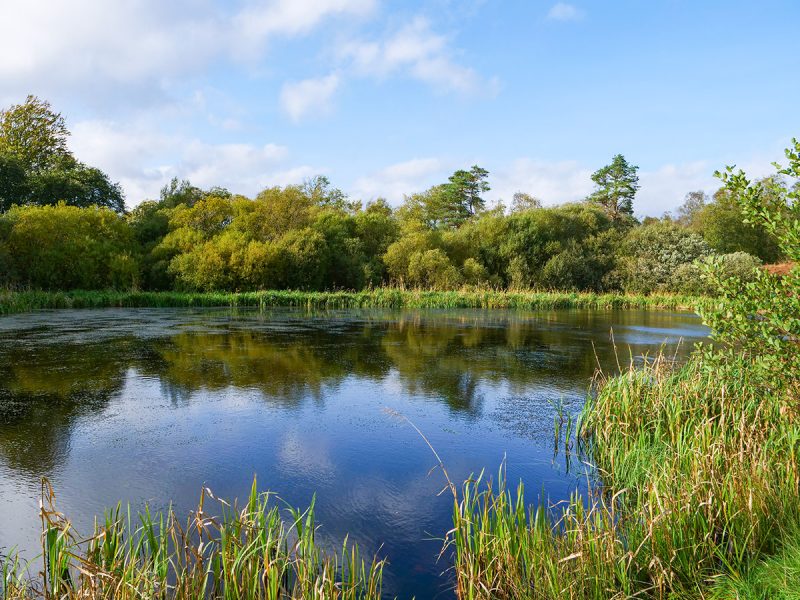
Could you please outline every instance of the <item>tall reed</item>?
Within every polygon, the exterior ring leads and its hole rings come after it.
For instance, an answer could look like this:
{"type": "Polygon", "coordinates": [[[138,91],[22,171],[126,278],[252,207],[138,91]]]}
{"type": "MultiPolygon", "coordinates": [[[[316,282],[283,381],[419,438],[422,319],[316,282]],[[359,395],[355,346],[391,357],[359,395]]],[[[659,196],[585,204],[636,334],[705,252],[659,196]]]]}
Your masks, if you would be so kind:
{"type": "Polygon", "coordinates": [[[368,600],[381,598],[384,561],[375,558],[368,562],[360,554],[357,546],[345,540],[340,553],[326,553],[317,542],[314,503],[305,511],[287,507],[284,519],[277,499],[270,493],[258,493],[255,479],[250,494],[243,507],[217,499],[206,487],[202,490],[197,508],[182,522],[171,508],[165,513],[153,514],[147,509],[135,514],[118,506],[95,524],[93,533],[86,539],[77,534],[68,519],[53,508],[54,496],[48,482],[43,482],[42,524],[43,568],[37,578],[26,576],[33,569],[14,557],[0,558],[0,599],[15,600],[42,597],[48,599],[126,600],[155,598],[175,600],[217,599],[234,600],[293,600],[297,599],[368,600]],[[214,511],[206,505],[214,502],[214,511]]]}
{"type": "Polygon", "coordinates": [[[547,506],[544,500],[528,509],[521,486],[512,494],[501,477],[499,488],[481,487],[478,481],[467,482],[455,513],[451,542],[454,548],[459,598],[508,598],[706,598],[725,581],[741,581],[782,548],[796,548],[800,521],[800,411],[797,380],[766,382],[745,358],[711,365],[697,356],[677,371],[663,358],[648,366],[598,381],[597,395],[588,402],[579,422],[585,461],[591,461],[603,483],[584,496],[575,495],[565,505],[547,506]]]}
{"type": "Polygon", "coordinates": [[[649,309],[693,309],[706,300],[694,297],[667,294],[657,295],[600,294],[587,292],[509,291],[464,289],[459,291],[410,290],[397,288],[378,288],[353,292],[340,291],[328,292],[314,292],[289,290],[246,292],[222,292],[200,293],[164,292],[84,291],[55,292],[37,291],[0,291],[0,314],[8,314],[40,309],[130,307],[251,307],[263,309],[273,307],[329,308],[334,309],[357,308],[412,308],[539,309],[578,308],[622,309],[626,308],[649,309]]]}

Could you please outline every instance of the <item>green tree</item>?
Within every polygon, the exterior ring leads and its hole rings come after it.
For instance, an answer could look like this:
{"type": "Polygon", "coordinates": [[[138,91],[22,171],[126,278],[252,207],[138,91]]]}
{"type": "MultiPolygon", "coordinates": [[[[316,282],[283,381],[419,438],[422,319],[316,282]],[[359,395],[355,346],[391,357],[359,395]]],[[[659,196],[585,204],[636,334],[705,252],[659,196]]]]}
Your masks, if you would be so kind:
{"type": "Polygon", "coordinates": [[[99,169],[85,165],[70,157],[65,157],[57,161],[50,169],[30,173],[27,180],[29,203],[41,205],[53,205],[64,201],[67,205],[80,207],[101,206],[109,208],[121,214],[125,210],[123,193],[119,184],[111,182],[108,176],[99,169]]]}
{"type": "Polygon", "coordinates": [[[328,177],[323,175],[318,175],[305,180],[301,188],[303,192],[313,203],[323,207],[329,207],[351,211],[357,208],[356,204],[349,201],[345,193],[338,188],[333,187],[328,177]]]}
{"type": "Polygon", "coordinates": [[[782,381],[794,386],[796,399],[800,385],[800,265],[800,188],[787,185],[785,178],[800,179],[800,141],[795,139],[785,153],[788,160],[788,167],[777,166],[776,176],[768,179],[767,183],[749,180],[744,172],[730,167],[716,174],[722,181],[733,202],[740,208],[748,223],[760,225],[776,239],[781,252],[795,264],[789,274],[782,277],[760,270],[756,279],[746,283],[735,277],[727,277],[713,261],[706,274],[718,290],[719,298],[717,305],[701,311],[705,321],[711,328],[715,339],[725,343],[731,352],[745,352],[766,375],[766,382],[782,381]]]}
{"type": "Polygon", "coordinates": [[[708,203],[708,196],[703,190],[697,190],[686,194],[683,204],[679,207],[676,221],[682,226],[687,227],[692,227],[696,222],[697,217],[708,203]]]}
{"type": "Polygon", "coordinates": [[[491,189],[487,181],[489,172],[475,164],[469,171],[463,170],[456,171],[449,179],[449,185],[458,204],[468,216],[473,216],[485,208],[485,202],[481,195],[491,189]]]}
{"type": "Polygon", "coordinates": [[[53,111],[49,103],[29,94],[25,102],[0,111],[0,152],[16,157],[27,171],[41,171],[51,168],[63,159],[72,156],[67,147],[69,133],[62,115],[53,111]]]}
{"type": "MultiPolygon", "coordinates": [[[[712,248],[717,252],[723,254],[738,252],[744,252],[758,257],[767,263],[776,262],[781,254],[777,241],[760,222],[748,219],[728,188],[722,188],[714,194],[713,202],[706,204],[696,212],[690,226],[692,230],[702,235],[712,248]]],[[[767,179],[753,182],[754,186],[761,188],[765,199],[770,192],[772,180],[767,179]]]]}
{"type": "Polygon", "coordinates": [[[596,185],[596,189],[588,199],[601,206],[614,221],[619,221],[633,216],[633,202],[636,192],[640,187],[637,173],[638,167],[628,163],[623,155],[619,154],[612,159],[611,164],[603,167],[592,174],[591,179],[596,185]]]}
{"type": "Polygon", "coordinates": [[[68,131],[63,117],[52,110],[49,103],[29,95],[24,104],[13,106],[0,112],[0,210],[6,210],[13,204],[55,205],[60,202],[73,206],[86,207],[94,205],[110,208],[119,213],[124,212],[124,198],[120,185],[111,182],[106,174],[75,159],[67,147],[68,131]]]}
{"type": "Polygon", "coordinates": [[[27,178],[25,170],[20,160],[15,156],[9,153],[0,150],[0,212],[6,211],[14,204],[23,204],[28,194],[27,178]]]}
{"type": "Polygon", "coordinates": [[[398,215],[401,220],[420,223],[431,229],[444,228],[457,228],[485,209],[485,202],[481,195],[491,188],[487,182],[488,172],[477,165],[468,170],[458,170],[450,176],[448,183],[434,186],[424,192],[408,196],[398,215]]]}
{"type": "Polygon", "coordinates": [[[619,276],[626,291],[638,293],[648,293],[662,291],[670,291],[675,288],[674,276],[683,265],[689,265],[696,260],[711,255],[711,249],[701,236],[669,222],[658,222],[649,225],[636,228],[630,232],[621,247],[619,261],[619,276]]]}
{"type": "Polygon", "coordinates": [[[3,217],[11,226],[6,235],[6,245],[17,284],[42,289],[100,289],[112,287],[128,289],[138,284],[138,252],[131,228],[121,215],[106,208],[93,207],[85,209],[61,204],[54,206],[15,206],[3,217]]]}
{"type": "Polygon", "coordinates": [[[543,207],[540,199],[535,197],[530,194],[523,192],[516,192],[513,196],[511,208],[511,212],[514,213],[530,210],[543,207]]]}

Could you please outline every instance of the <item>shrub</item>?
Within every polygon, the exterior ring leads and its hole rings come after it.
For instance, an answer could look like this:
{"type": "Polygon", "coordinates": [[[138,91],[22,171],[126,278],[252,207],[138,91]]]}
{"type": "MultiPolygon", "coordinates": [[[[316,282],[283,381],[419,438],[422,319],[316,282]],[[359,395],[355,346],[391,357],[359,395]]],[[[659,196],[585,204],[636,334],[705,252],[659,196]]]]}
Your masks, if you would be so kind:
{"type": "Polygon", "coordinates": [[[434,249],[421,252],[416,252],[410,257],[408,268],[408,283],[412,285],[425,288],[452,289],[457,287],[462,283],[461,276],[442,250],[434,249]]]}
{"type": "Polygon", "coordinates": [[[670,291],[675,273],[684,265],[689,265],[698,259],[709,255],[711,251],[707,243],[697,234],[688,231],[670,223],[659,222],[636,229],[631,232],[623,245],[620,263],[621,278],[626,291],[637,293],[650,293],[662,291],[670,291]]]}
{"type": "Polygon", "coordinates": [[[464,282],[470,285],[479,286],[487,285],[490,280],[488,270],[483,265],[473,258],[468,258],[463,262],[462,273],[464,282]]]}

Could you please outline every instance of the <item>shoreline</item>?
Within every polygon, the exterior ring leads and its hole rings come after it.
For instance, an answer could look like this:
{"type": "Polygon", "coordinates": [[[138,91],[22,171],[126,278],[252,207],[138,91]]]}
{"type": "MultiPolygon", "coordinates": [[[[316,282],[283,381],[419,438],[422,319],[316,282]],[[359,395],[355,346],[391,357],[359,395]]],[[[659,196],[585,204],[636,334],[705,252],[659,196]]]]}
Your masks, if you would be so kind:
{"type": "Polygon", "coordinates": [[[683,310],[696,312],[698,306],[709,302],[709,298],[672,294],[636,295],[617,293],[472,290],[449,291],[407,290],[396,288],[377,288],[358,292],[346,291],[317,292],[292,290],[279,290],[248,292],[218,292],[198,293],[192,292],[88,291],[78,290],[61,292],[35,291],[0,291],[0,316],[45,309],[197,307],[252,307],[261,309],[279,307],[334,308],[461,308],[484,309],[554,309],[565,308],[683,310]]]}

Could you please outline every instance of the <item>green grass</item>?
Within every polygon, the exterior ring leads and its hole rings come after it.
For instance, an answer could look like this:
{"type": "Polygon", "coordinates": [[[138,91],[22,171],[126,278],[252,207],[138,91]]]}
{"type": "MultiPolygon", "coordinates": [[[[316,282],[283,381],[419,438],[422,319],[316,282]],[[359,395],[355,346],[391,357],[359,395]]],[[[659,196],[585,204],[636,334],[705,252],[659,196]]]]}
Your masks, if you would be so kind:
{"type": "Polygon", "coordinates": [[[437,291],[407,290],[395,288],[380,288],[355,292],[266,291],[233,293],[224,292],[202,293],[114,291],[80,291],[58,292],[34,291],[0,291],[0,314],[9,314],[41,309],[126,307],[254,307],[258,308],[279,307],[334,308],[419,308],[540,309],[574,308],[694,309],[702,300],[694,297],[675,295],[642,295],[523,291],[518,292],[489,290],[437,291]]]}
{"type": "Polygon", "coordinates": [[[753,365],[742,359],[716,363],[698,354],[685,366],[674,371],[663,358],[650,366],[601,381],[596,397],[588,402],[579,424],[586,460],[595,465],[603,483],[586,497],[574,496],[570,502],[552,508],[541,504],[528,508],[522,487],[512,494],[502,481],[496,489],[469,482],[456,505],[451,543],[455,549],[459,597],[472,599],[583,598],[712,598],[735,598],[740,589],[742,598],[796,598],[794,584],[798,577],[800,494],[800,387],[796,378],[765,383],[753,365]]]}
{"type": "Polygon", "coordinates": [[[775,555],[754,564],[744,573],[725,577],[715,584],[709,596],[710,600],[800,600],[800,530],[795,530],[788,537],[780,549],[775,555]]]}
{"type": "Polygon", "coordinates": [[[78,535],[67,519],[53,508],[53,495],[48,483],[43,483],[42,532],[43,559],[41,571],[34,565],[26,565],[14,557],[0,560],[0,597],[4,600],[22,600],[39,597],[70,600],[198,599],[243,600],[296,600],[312,598],[338,600],[376,600],[381,599],[383,560],[364,561],[356,547],[345,540],[340,553],[325,553],[317,543],[313,504],[305,511],[288,507],[282,510],[274,495],[257,492],[255,480],[250,495],[243,507],[216,499],[209,490],[203,489],[198,508],[182,523],[171,509],[164,514],[153,514],[147,509],[137,514],[117,508],[107,513],[88,538],[78,535]]]}

